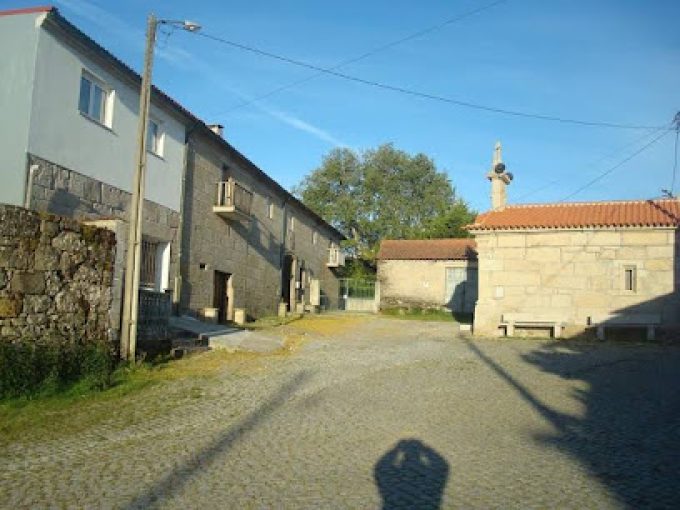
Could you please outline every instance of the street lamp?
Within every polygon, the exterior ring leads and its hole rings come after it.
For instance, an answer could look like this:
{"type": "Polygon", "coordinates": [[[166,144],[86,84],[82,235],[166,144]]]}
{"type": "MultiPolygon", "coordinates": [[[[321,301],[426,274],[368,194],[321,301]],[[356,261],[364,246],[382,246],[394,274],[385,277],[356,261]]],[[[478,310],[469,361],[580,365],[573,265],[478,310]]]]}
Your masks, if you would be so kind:
{"type": "Polygon", "coordinates": [[[141,85],[139,115],[137,161],[134,174],[131,204],[128,229],[127,260],[125,278],[121,340],[121,356],[134,363],[136,350],[140,270],[142,230],[142,216],[146,167],[147,137],[147,129],[150,103],[154,47],[158,24],[170,25],[181,28],[190,32],[197,32],[201,28],[199,24],[185,20],[172,20],[158,19],[151,13],[148,17],[144,69],[141,85]]]}

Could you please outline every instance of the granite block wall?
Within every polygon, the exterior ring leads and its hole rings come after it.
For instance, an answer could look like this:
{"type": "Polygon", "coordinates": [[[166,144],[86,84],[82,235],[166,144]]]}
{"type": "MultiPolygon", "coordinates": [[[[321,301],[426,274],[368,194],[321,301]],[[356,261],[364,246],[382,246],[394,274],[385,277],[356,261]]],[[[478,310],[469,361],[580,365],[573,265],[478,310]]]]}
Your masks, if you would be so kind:
{"type": "Polygon", "coordinates": [[[51,340],[90,343],[108,341],[113,338],[110,313],[112,300],[111,289],[116,248],[115,236],[112,232],[81,224],[74,220],[40,213],[13,206],[0,205],[0,340],[12,342],[46,342],[51,340]]]}
{"type": "Polygon", "coordinates": [[[475,313],[475,332],[481,334],[496,334],[503,313],[518,312],[557,317],[568,323],[567,334],[577,334],[587,327],[589,318],[612,314],[659,314],[665,325],[677,325],[680,321],[680,259],[678,255],[678,234],[675,229],[653,228],[631,228],[627,229],[592,229],[556,231],[476,233],[479,262],[479,295],[475,313]],[[635,268],[636,284],[634,290],[626,290],[624,283],[624,276],[626,268],[635,268]]]}

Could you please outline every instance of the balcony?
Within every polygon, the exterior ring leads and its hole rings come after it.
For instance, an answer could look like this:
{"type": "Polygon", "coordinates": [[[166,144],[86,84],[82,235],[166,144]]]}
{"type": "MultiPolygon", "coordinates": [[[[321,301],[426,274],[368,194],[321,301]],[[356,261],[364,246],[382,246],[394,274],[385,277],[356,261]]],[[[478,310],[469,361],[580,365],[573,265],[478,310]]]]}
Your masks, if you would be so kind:
{"type": "Polygon", "coordinates": [[[216,203],[213,207],[213,212],[226,219],[249,219],[251,214],[251,209],[253,194],[235,181],[233,178],[227,181],[217,182],[217,194],[216,203]]]}
{"type": "Polygon", "coordinates": [[[335,268],[340,267],[345,265],[345,255],[339,247],[331,247],[329,250],[329,256],[328,261],[326,265],[330,268],[335,268]]]}

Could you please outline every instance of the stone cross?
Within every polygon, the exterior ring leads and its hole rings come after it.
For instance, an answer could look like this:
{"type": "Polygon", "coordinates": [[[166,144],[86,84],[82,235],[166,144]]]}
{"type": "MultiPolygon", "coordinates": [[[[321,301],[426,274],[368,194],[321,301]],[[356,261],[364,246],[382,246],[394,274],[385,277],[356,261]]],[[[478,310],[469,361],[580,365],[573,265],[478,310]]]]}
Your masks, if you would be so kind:
{"type": "Polygon", "coordinates": [[[492,171],[494,170],[497,164],[502,162],[502,149],[500,141],[497,141],[495,145],[493,159],[492,167],[492,171]]]}

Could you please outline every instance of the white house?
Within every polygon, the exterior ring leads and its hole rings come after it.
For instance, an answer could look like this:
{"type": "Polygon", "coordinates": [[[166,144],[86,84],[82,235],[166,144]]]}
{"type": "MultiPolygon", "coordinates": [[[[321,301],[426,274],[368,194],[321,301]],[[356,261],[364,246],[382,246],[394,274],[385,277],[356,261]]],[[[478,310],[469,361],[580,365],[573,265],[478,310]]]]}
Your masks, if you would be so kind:
{"type": "MultiPolygon", "coordinates": [[[[140,80],[137,74],[94,42],[50,7],[33,8],[0,12],[0,47],[12,50],[0,52],[0,108],[3,120],[0,124],[0,202],[84,220],[101,219],[126,220],[135,162],[140,80]]],[[[186,117],[171,99],[157,91],[152,98],[144,227],[144,265],[141,282],[148,288],[162,292],[172,288],[171,255],[177,252],[171,244],[177,237],[181,201],[186,117]]],[[[118,243],[124,242],[126,236],[118,234],[118,243]]]]}

